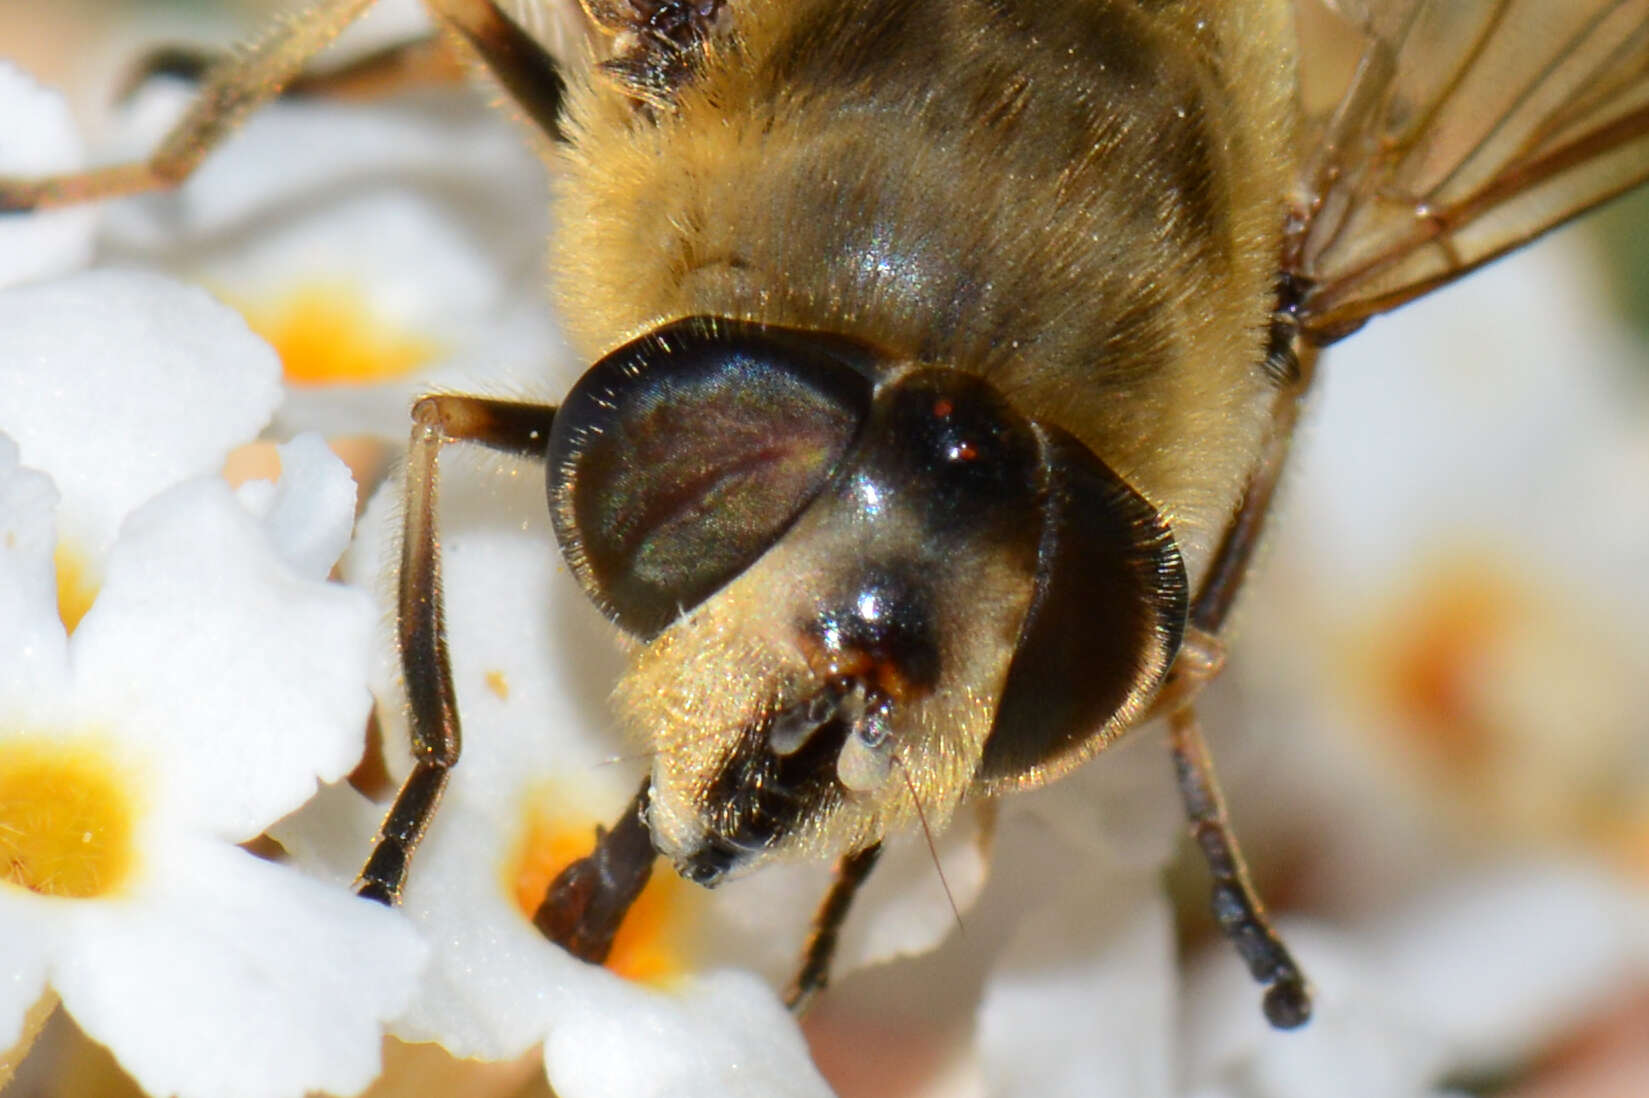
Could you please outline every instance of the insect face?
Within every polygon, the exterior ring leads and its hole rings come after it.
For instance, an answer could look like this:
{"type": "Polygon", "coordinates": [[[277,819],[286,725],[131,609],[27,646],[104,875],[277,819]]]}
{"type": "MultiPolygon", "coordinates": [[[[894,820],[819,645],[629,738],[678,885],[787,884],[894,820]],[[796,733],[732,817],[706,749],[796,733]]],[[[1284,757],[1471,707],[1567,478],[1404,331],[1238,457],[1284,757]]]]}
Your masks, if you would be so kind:
{"type": "Polygon", "coordinates": [[[603,359],[572,394],[551,435],[549,493],[564,551],[591,596],[622,626],[646,640],[618,691],[620,715],[632,734],[656,751],[649,820],[654,841],[684,875],[707,885],[784,853],[815,855],[860,849],[917,817],[942,823],[977,779],[1019,776],[1069,752],[1092,726],[1150,694],[1165,669],[1183,608],[1183,575],[1171,540],[1151,509],[1069,437],[1020,415],[984,379],[952,369],[891,361],[847,342],[702,318],[674,324],[603,359]],[[1118,674],[1061,682],[1048,674],[1051,631],[1064,632],[1073,607],[1127,655],[1118,674]],[[1069,521],[1073,508],[1112,518],[1102,529],[1069,521]]]}

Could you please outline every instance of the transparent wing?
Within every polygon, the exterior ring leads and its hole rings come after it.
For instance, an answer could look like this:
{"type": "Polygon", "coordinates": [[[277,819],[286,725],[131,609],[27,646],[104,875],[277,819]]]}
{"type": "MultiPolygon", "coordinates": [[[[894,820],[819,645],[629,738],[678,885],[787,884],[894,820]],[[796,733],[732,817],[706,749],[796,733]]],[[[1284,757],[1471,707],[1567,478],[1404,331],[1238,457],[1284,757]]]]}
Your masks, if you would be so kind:
{"type": "Polygon", "coordinates": [[[1372,315],[1413,300],[1649,177],[1649,0],[1298,0],[1305,150],[1284,268],[1303,279],[1302,327],[1318,342],[1333,341],[1372,315]]]}

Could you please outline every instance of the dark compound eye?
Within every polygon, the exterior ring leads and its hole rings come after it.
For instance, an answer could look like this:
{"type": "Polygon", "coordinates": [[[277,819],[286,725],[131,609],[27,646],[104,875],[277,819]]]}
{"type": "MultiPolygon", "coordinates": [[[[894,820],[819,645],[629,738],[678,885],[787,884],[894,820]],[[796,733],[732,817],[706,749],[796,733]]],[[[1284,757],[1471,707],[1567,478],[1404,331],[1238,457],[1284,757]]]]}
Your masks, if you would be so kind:
{"type": "Polygon", "coordinates": [[[1039,540],[1032,605],[1023,624],[991,732],[983,751],[975,781],[992,794],[1043,780],[1085,758],[1138,717],[1166,675],[1183,636],[1188,600],[1184,563],[1164,517],[1102,461],[1066,432],[1044,425],[1043,482],[1039,494],[1039,540]]]}
{"type": "Polygon", "coordinates": [[[663,327],[607,355],[584,375],[557,414],[549,444],[548,491],[555,528],[566,558],[591,598],[621,627],[648,638],[732,579],[770,547],[822,488],[860,430],[872,397],[868,351],[832,337],[707,318],[690,318],[663,327]]]}

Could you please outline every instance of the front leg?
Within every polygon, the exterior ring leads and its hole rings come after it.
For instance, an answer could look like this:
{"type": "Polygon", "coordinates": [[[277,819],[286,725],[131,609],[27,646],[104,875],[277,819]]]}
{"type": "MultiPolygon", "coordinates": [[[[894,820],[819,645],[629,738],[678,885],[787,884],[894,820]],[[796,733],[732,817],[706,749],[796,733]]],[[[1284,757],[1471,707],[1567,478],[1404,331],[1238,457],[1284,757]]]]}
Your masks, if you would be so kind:
{"type": "MultiPolygon", "coordinates": [[[[402,92],[457,83],[467,75],[455,52],[438,32],[433,32],[373,51],[337,66],[299,73],[281,90],[281,98],[368,101],[392,96],[402,92]]],[[[122,84],[118,99],[127,100],[154,78],[167,77],[198,84],[209,78],[215,71],[234,62],[231,54],[223,50],[183,45],[161,46],[142,57],[122,84]]]]}
{"type": "Polygon", "coordinates": [[[650,878],[656,857],[646,819],[652,783],[649,775],[622,818],[611,829],[597,828],[593,853],[566,866],[551,883],[534,916],[534,924],[544,936],[580,959],[593,964],[605,964],[621,924],[650,878]]]}
{"type": "Polygon", "coordinates": [[[1194,709],[1194,698],[1224,665],[1224,648],[1218,639],[1254,561],[1286,462],[1302,401],[1312,379],[1315,353],[1300,343],[1293,317],[1283,306],[1274,321],[1267,367],[1276,384],[1269,436],[1190,612],[1185,644],[1153,709],[1153,715],[1168,714],[1171,752],[1190,832],[1213,878],[1211,904],[1218,927],[1239,953],[1255,979],[1266,988],[1262,1008],[1272,1025],[1283,1030],[1303,1025],[1311,1014],[1311,993],[1302,972],[1271,925],[1247,871],[1194,709]]]}
{"type": "MultiPolygon", "coordinates": [[[[183,183],[215,148],[237,130],[249,114],[301,79],[306,64],[370,7],[375,0],[325,0],[298,17],[279,22],[273,31],[250,47],[205,70],[201,92],[148,158],[35,179],[0,177],[0,212],[43,209],[169,189],[183,183]]],[[[476,54],[512,98],[546,135],[560,139],[559,120],[564,84],[554,59],[492,0],[426,0],[437,21],[450,30],[476,54]]],[[[396,65],[407,59],[394,53],[378,58],[379,67],[396,65]]],[[[325,77],[316,77],[318,89],[326,89],[325,77]]]]}
{"type": "Polygon", "coordinates": [[[868,878],[882,854],[883,844],[878,842],[838,860],[836,868],[836,879],[816,913],[811,933],[804,951],[802,962],[785,996],[786,1006],[798,1016],[806,1012],[814,999],[828,984],[831,965],[839,942],[840,932],[856,894],[868,878]]]}
{"type": "Polygon", "coordinates": [[[382,825],[369,858],[356,881],[356,893],[386,904],[398,903],[411,858],[429,825],[461,748],[460,720],[444,632],[436,519],[439,452],[447,442],[473,442],[508,454],[543,460],[555,411],[553,407],[454,395],[424,397],[413,409],[414,424],[405,473],[404,523],[399,576],[398,638],[409,707],[410,728],[415,764],[382,825]]]}
{"type": "Polygon", "coordinates": [[[1271,926],[1264,907],[1253,886],[1226,813],[1224,803],[1193,707],[1185,706],[1170,717],[1170,739],[1178,783],[1184,800],[1191,834],[1213,877],[1211,908],[1220,931],[1236,949],[1256,981],[1266,988],[1262,1007],[1268,1021],[1278,1029],[1292,1029],[1304,1024],[1312,1012],[1311,992],[1303,974],[1287,948],[1271,926]]]}
{"type": "Polygon", "coordinates": [[[275,97],[299,74],[306,63],[369,8],[374,0],[326,0],[299,18],[286,20],[252,47],[208,71],[202,91],[147,160],[102,166],[78,172],[35,179],[0,178],[0,211],[32,210],[88,202],[170,188],[184,181],[216,146],[236,129],[253,110],[275,97]]]}

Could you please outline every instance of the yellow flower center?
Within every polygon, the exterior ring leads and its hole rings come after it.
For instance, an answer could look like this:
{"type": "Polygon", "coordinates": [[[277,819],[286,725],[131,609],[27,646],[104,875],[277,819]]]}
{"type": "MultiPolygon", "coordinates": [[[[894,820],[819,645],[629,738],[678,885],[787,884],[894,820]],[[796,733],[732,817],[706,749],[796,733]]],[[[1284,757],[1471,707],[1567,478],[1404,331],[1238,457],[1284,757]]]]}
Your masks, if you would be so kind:
{"type": "Polygon", "coordinates": [[[89,564],[84,557],[65,542],[59,541],[54,552],[57,589],[57,601],[59,616],[68,634],[73,632],[95,599],[98,587],[89,564]]]}
{"type": "Polygon", "coordinates": [[[120,768],[107,752],[87,741],[62,742],[29,738],[0,739],[0,879],[43,895],[70,898],[88,898],[108,894],[128,878],[135,861],[134,838],[135,804],[120,768]]]}
{"type": "MultiPolygon", "coordinates": [[[[656,871],[627,915],[616,936],[605,967],[624,978],[654,986],[667,985],[686,969],[685,941],[690,924],[689,886],[673,873],[656,871]]],[[[505,886],[519,908],[530,921],[554,878],[568,865],[593,851],[596,821],[552,816],[535,805],[524,814],[524,828],[514,856],[507,861],[505,886]]],[[[534,798],[537,803],[555,803],[550,797],[534,798]]]]}
{"type": "Polygon", "coordinates": [[[404,376],[434,359],[439,351],[433,341],[401,331],[375,315],[361,291],[347,283],[307,283],[274,300],[241,307],[250,328],[269,342],[280,356],[286,380],[297,386],[376,383],[404,376]]]}

